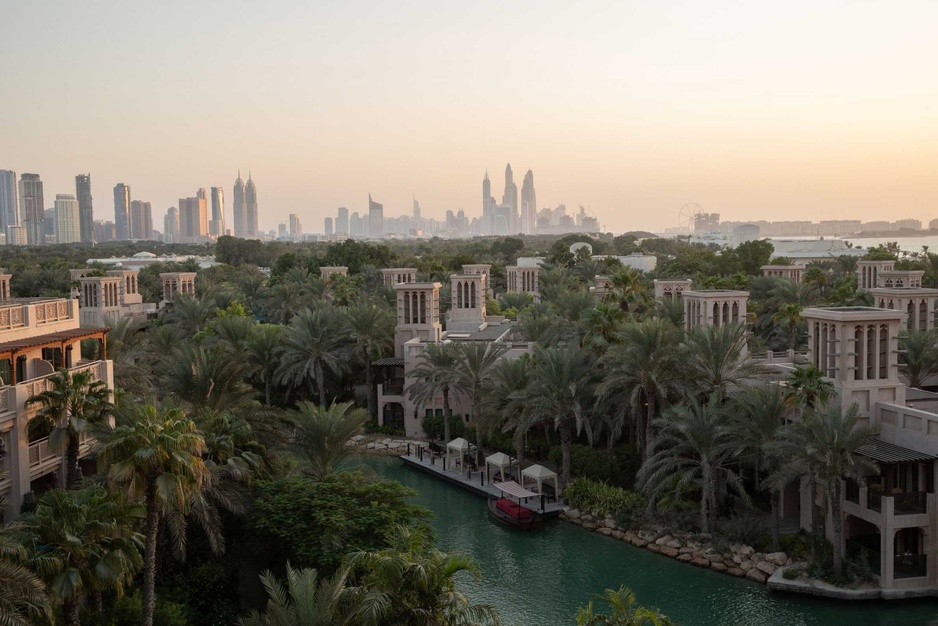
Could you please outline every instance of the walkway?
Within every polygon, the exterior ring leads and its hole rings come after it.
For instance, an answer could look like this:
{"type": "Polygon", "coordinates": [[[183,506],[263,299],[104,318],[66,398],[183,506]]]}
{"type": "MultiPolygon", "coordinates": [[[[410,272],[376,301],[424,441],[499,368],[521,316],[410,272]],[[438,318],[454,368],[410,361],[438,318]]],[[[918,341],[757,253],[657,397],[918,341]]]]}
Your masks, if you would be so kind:
{"type": "MultiPolygon", "coordinates": [[[[399,457],[405,464],[479,495],[489,498],[496,498],[501,496],[501,492],[487,481],[484,471],[468,471],[444,469],[441,457],[434,457],[431,463],[431,457],[427,452],[420,459],[413,450],[413,454],[406,454],[399,457]]],[[[542,496],[539,501],[525,501],[521,504],[532,511],[541,513],[548,518],[558,516],[565,506],[562,501],[546,503],[546,497],[542,496]]],[[[530,488],[530,483],[525,487],[530,488]]]]}

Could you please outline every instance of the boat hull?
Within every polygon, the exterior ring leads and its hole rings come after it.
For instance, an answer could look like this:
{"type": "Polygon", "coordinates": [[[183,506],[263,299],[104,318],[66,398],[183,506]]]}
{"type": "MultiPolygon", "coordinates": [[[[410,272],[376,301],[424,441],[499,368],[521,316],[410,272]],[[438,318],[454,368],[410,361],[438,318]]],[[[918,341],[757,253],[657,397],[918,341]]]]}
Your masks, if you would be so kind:
{"type": "Polygon", "coordinates": [[[507,526],[523,530],[530,530],[542,527],[544,522],[544,518],[535,512],[531,512],[531,516],[526,518],[517,518],[501,510],[497,506],[498,499],[488,499],[488,508],[491,515],[495,520],[507,526]]]}

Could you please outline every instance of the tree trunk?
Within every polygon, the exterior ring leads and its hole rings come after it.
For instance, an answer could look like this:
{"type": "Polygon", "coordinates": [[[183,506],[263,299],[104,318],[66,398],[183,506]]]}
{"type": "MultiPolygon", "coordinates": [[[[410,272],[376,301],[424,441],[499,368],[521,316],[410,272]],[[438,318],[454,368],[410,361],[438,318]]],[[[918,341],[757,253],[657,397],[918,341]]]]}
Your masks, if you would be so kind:
{"type": "Polygon", "coordinates": [[[69,490],[78,488],[82,480],[82,473],[79,464],[79,436],[77,432],[69,432],[67,437],[66,454],[66,486],[69,490]]]}
{"type": "Polygon", "coordinates": [[[147,512],[145,534],[145,548],[143,570],[143,581],[141,613],[141,626],[153,626],[155,603],[156,551],[160,516],[159,505],[156,498],[156,492],[155,481],[151,479],[148,483],[146,492],[145,501],[147,512]]]}
{"type": "Polygon", "coordinates": [[[833,535],[833,564],[835,573],[838,574],[842,573],[843,567],[843,528],[841,512],[841,481],[839,477],[832,480],[828,490],[829,509],[831,514],[833,535]]]}
{"type": "Polygon", "coordinates": [[[449,400],[449,387],[444,387],[442,391],[443,395],[444,415],[444,443],[449,443],[451,435],[450,428],[450,424],[452,413],[449,400]]]}
{"type": "Polygon", "coordinates": [[[720,476],[718,468],[711,466],[710,473],[711,508],[710,511],[710,524],[711,532],[713,532],[716,527],[716,523],[718,518],[719,506],[719,490],[720,476]]]}
{"type": "Polygon", "coordinates": [[[374,377],[374,373],[370,362],[369,353],[364,350],[363,355],[365,360],[366,376],[367,400],[367,407],[369,418],[373,420],[377,418],[377,401],[374,377]]]}
{"type": "Polygon", "coordinates": [[[271,401],[271,390],[270,377],[265,375],[265,405],[270,407],[271,401]]]}
{"type": "Polygon", "coordinates": [[[823,528],[819,528],[819,517],[816,503],[817,487],[817,481],[812,477],[809,481],[810,501],[810,512],[812,524],[812,533],[813,539],[811,543],[811,549],[810,558],[813,563],[817,557],[817,548],[819,537],[823,538],[824,535],[823,528]]]}
{"type": "Polygon", "coordinates": [[[558,426],[561,444],[562,454],[562,477],[565,485],[569,483],[571,471],[571,454],[572,450],[573,434],[569,418],[563,418],[558,426]]]}
{"type": "Polygon", "coordinates": [[[797,326],[795,321],[791,321],[789,328],[789,350],[794,351],[796,347],[797,339],[797,326]]]}
{"type": "Polygon", "coordinates": [[[772,517],[771,539],[773,551],[778,551],[779,547],[780,523],[780,509],[779,505],[780,495],[778,491],[774,489],[770,491],[770,505],[772,517]]]}
{"type": "Polygon", "coordinates": [[[80,605],[78,597],[64,598],[62,606],[64,623],[68,626],[80,626],[80,605]]]}
{"type": "Polygon", "coordinates": [[[325,408],[326,406],[326,399],[324,379],[324,372],[321,372],[319,378],[318,376],[317,381],[319,400],[319,406],[325,408]]]}
{"type": "Polygon", "coordinates": [[[653,423],[656,409],[654,394],[650,393],[646,390],[645,394],[647,409],[645,423],[645,436],[644,447],[642,457],[644,462],[651,456],[654,444],[654,427],[653,423]]]}
{"type": "Polygon", "coordinates": [[[708,502],[713,494],[709,487],[710,482],[709,471],[706,465],[703,469],[704,473],[701,479],[701,498],[700,503],[701,529],[703,533],[710,533],[710,518],[708,508],[708,502]]]}

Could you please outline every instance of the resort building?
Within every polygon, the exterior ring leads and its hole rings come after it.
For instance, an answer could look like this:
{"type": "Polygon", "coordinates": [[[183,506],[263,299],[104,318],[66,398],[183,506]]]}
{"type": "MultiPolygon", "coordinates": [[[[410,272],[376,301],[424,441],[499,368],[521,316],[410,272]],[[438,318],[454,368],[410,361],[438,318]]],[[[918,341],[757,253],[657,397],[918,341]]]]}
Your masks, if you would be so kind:
{"type": "Polygon", "coordinates": [[[858,285],[860,289],[868,290],[882,286],[880,279],[881,273],[885,272],[889,273],[894,271],[895,261],[891,260],[881,260],[877,261],[869,260],[862,260],[857,263],[858,285]]]}
{"type": "Polygon", "coordinates": [[[610,294],[612,290],[612,277],[605,275],[595,275],[594,280],[595,286],[591,288],[591,291],[597,300],[601,301],[606,298],[606,296],[610,294]]]}
{"type": "Polygon", "coordinates": [[[387,288],[392,288],[399,284],[406,283],[414,283],[416,280],[417,268],[387,268],[381,270],[384,284],[387,288]]]}
{"type": "Polygon", "coordinates": [[[796,283],[801,283],[806,266],[802,264],[792,264],[790,265],[765,265],[760,268],[763,272],[763,276],[770,277],[781,278],[789,280],[796,283]]]}
{"type": "Polygon", "coordinates": [[[684,290],[682,294],[685,310],[684,320],[686,331],[699,327],[721,326],[733,323],[745,323],[747,319],[747,305],[750,293],[743,291],[716,289],[705,289],[703,290],[684,290]]]}
{"type": "Polygon", "coordinates": [[[654,296],[656,300],[669,299],[681,299],[685,291],[691,290],[693,281],[690,279],[654,279],[654,296]]]}
{"type": "MultiPolygon", "coordinates": [[[[0,494],[7,497],[11,506],[4,514],[8,520],[19,511],[28,493],[65,486],[64,450],[53,449],[46,434],[29,433],[28,421],[37,414],[38,406],[26,406],[27,400],[49,388],[49,376],[62,367],[72,372],[89,370],[95,379],[105,382],[109,389],[113,387],[112,363],[106,360],[84,359],[81,352],[81,341],[91,339],[98,341],[101,358],[106,359],[106,328],[80,328],[78,300],[62,298],[9,298],[9,274],[0,277],[0,293],[5,294],[0,303],[0,404],[0,494]]],[[[81,458],[90,452],[90,442],[83,438],[78,451],[81,458]]]]}
{"type": "Polygon", "coordinates": [[[348,267],[342,266],[326,266],[320,268],[321,278],[324,281],[328,282],[332,276],[347,276],[348,272],[348,267]]]}
{"type": "Polygon", "coordinates": [[[162,281],[163,289],[163,299],[160,304],[161,308],[171,302],[177,294],[185,294],[195,297],[195,284],[196,272],[172,272],[170,273],[161,273],[160,277],[162,281]]]}
{"type": "Polygon", "coordinates": [[[463,273],[469,275],[480,274],[485,275],[487,288],[486,293],[488,299],[492,299],[494,296],[490,273],[492,265],[486,264],[464,264],[462,267],[463,273]]]}
{"type": "Polygon", "coordinates": [[[540,267],[536,265],[528,266],[520,266],[506,266],[507,286],[508,292],[527,293],[532,295],[535,303],[540,302],[539,277],[540,267]]]}
{"type": "Polygon", "coordinates": [[[143,298],[139,291],[138,270],[108,270],[104,276],[92,276],[92,270],[70,270],[71,281],[79,283],[73,290],[73,296],[79,300],[81,327],[94,327],[107,326],[122,318],[146,319],[148,313],[155,313],[157,308],[155,304],[143,302],[143,298]]]}

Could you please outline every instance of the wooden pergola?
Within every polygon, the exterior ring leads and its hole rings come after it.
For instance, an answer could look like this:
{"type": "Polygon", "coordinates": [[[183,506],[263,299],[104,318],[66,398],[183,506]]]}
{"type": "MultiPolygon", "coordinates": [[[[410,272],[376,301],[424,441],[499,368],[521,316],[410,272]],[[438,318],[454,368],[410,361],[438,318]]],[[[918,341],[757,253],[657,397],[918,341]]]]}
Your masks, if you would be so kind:
{"type": "Polygon", "coordinates": [[[109,328],[79,328],[51,333],[43,335],[0,343],[0,361],[5,360],[9,361],[11,379],[10,384],[13,385],[17,384],[15,363],[17,358],[27,351],[39,348],[60,348],[64,362],[66,360],[67,346],[77,340],[96,339],[101,343],[101,357],[104,361],[107,357],[107,345],[106,338],[109,328]]]}

